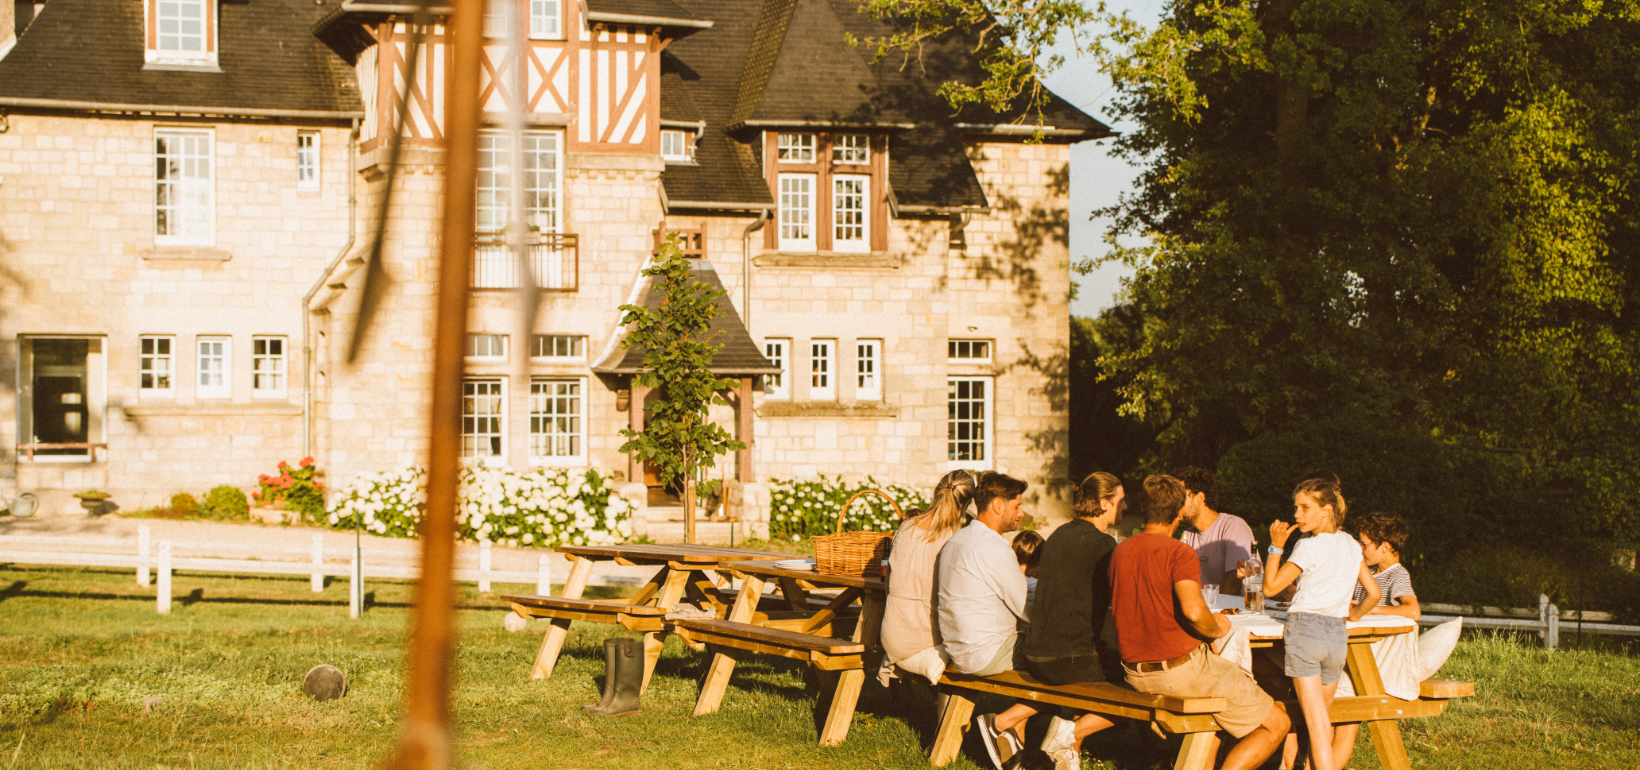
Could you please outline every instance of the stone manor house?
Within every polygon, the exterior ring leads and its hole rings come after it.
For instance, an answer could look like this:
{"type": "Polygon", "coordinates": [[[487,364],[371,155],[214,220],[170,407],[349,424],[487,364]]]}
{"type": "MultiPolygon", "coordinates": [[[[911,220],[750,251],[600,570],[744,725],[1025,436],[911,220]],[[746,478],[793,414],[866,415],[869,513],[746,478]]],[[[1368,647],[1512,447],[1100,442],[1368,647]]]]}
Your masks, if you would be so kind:
{"type": "MultiPolygon", "coordinates": [[[[858,12],[854,0],[499,0],[515,2],[527,59],[523,93],[515,93],[499,25],[488,16],[480,177],[464,404],[464,452],[473,462],[514,468],[595,466],[623,476],[623,494],[640,497],[655,476],[619,453],[621,428],[641,424],[648,395],[631,387],[637,356],[620,345],[617,306],[646,298],[640,271],[661,236],[678,233],[702,280],[725,288],[715,371],[738,382],[720,416],[750,448],[711,471],[730,482],[729,512],[766,516],[768,479],[864,473],[926,488],[950,468],[1001,469],[1033,482],[1027,510],[1050,519],[1066,516],[1069,144],[1110,135],[1105,126],[1055,97],[1045,110],[1045,141],[1031,143],[1019,115],[950,107],[935,91],[942,81],[983,77],[962,37],[879,63],[844,40],[891,29],[858,12]],[[527,276],[502,243],[513,185],[523,185],[529,229],[527,276]],[[509,174],[505,110],[525,101],[524,174],[509,174]],[[536,327],[522,330],[515,307],[519,282],[533,280],[543,291],[536,327]]],[[[32,491],[46,513],[78,511],[69,495],[95,487],[129,510],[226,483],[252,490],[258,474],[311,454],[335,488],[359,472],[393,470],[424,462],[443,154],[444,82],[451,58],[440,22],[432,26],[411,72],[409,6],[335,0],[52,0],[0,4],[0,504],[32,491]],[[354,362],[346,362],[376,201],[391,193],[393,212],[383,258],[392,282],[354,362]],[[385,189],[388,142],[401,90],[408,89],[403,162],[393,190],[385,189]]]]}

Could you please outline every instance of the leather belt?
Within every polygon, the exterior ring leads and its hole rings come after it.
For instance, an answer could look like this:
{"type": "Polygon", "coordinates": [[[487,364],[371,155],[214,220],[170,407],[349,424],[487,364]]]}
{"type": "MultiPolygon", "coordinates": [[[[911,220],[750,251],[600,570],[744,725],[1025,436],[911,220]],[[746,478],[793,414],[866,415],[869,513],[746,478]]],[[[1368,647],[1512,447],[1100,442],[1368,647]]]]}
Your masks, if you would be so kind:
{"type": "Polygon", "coordinates": [[[1134,673],[1144,674],[1164,672],[1188,662],[1202,647],[1198,647],[1187,653],[1169,660],[1140,662],[1132,664],[1123,664],[1125,668],[1134,673]]]}

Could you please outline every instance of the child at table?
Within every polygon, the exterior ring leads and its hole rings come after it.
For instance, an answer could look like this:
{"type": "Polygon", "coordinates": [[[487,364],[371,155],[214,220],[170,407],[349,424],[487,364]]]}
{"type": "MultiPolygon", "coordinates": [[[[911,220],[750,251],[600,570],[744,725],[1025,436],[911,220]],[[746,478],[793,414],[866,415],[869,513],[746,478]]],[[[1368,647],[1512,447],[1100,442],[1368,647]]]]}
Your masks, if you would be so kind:
{"type": "MultiPolygon", "coordinates": [[[[1421,616],[1421,609],[1414,593],[1408,570],[1399,562],[1409,536],[1402,518],[1393,513],[1373,512],[1363,517],[1356,526],[1364,558],[1380,590],[1380,599],[1366,614],[1394,615],[1404,617],[1416,622],[1421,616]]],[[[1351,723],[1337,726],[1334,745],[1336,760],[1341,768],[1347,764],[1353,752],[1359,724],[1351,723]]],[[[1365,587],[1357,585],[1353,601],[1358,603],[1365,600],[1365,587]]],[[[1382,642],[1374,644],[1375,654],[1382,642]]]]}
{"type": "MultiPolygon", "coordinates": [[[[1012,547],[1021,570],[1027,580],[1027,607],[1033,607],[1038,582],[1036,577],[1040,564],[1040,550],[1045,540],[1037,531],[1027,530],[1017,533],[1012,542],[1012,547]]],[[[1017,624],[1022,634],[1028,626],[1028,621],[1021,620],[1017,624]]]]}
{"type": "MultiPolygon", "coordinates": [[[[1278,520],[1270,526],[1271,541],[1266,566],[1265,595],[1274,597],[1296,581],[1298,588],[1288,612],[1284,634],[1285,672],[1291,678],[1310,737],[1312,770],[1341,770],[1329,711],[1345,664],[1348,642],[1345,620],[1357,621],[1379,602],[1380,591],[1366,565],[1359,541],[1339,530],[1347,509],[1339,483],[1333,480],[1313,477],[1300,482],[1294,492],[1296,527],[1278,520]],[[1290,559],[1283,564],[1284,548],[1296,529],[1311,535],[1298,543],[1290,559]],[[1357,582],[1365,588],[1366,598],[1357,604],[1350,602],[1357,582]]],[[[1284,753],[1284,767],[1293,767],[1297,748],[1296,737],[1290,735],[1284,753]]]]}

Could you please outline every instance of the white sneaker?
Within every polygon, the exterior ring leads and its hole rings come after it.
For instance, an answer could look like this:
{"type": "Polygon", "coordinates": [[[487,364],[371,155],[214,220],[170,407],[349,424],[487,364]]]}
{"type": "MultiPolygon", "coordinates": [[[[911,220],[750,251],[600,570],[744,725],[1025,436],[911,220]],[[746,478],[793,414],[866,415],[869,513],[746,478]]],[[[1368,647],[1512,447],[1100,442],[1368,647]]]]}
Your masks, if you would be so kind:
{"type": "Polygon", "coordinates": [[[1081,770],[1080,755],[1076,745],[1074,722],[1055,716],[1051,721],[1046,735],[1041,745],[1041,750],[1046,753],[1055,764],[1055,770],[1081,770]]]}
{"type": "Polygon", "coordinates": [[[979,727],[983,743],[996,770],[1006,770],[1007,766],[1019,752],[1022,747],[1015,730],[999,730],[995,725],[996,714],[985,714],[975,718],[975,723],[979,727]]]}

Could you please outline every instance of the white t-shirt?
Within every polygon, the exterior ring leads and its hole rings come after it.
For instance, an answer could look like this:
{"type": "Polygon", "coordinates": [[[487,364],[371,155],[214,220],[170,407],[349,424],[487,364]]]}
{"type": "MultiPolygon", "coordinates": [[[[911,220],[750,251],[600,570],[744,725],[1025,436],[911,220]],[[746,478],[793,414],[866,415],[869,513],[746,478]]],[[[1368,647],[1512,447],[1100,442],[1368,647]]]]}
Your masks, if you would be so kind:
{"type": "Polygon", "coordinates": [[[971,672],[982,669],[996,658],[1001,648],[1015,636],[1017,621],[1029,621],[1027,599],[1028,583],[1007,540],[980,521],[975,520],[951,537],[940,552],[937,563],[936,614],[940,637],[956,671],[971,672]]]}
{"type": "Polygon", "coordinates": [[[1363,555],[1359,542],[1353,537],[1341,531],[1324,534],[1315,534],[1300,541],[1293,550],[1289,562],[1303,570],[1298,582],[1296,594],[1288,612],[1293,613],[1301,612],[1342,618],[1348,615],[1354,588],[1358,580],[1363,555]]]}

